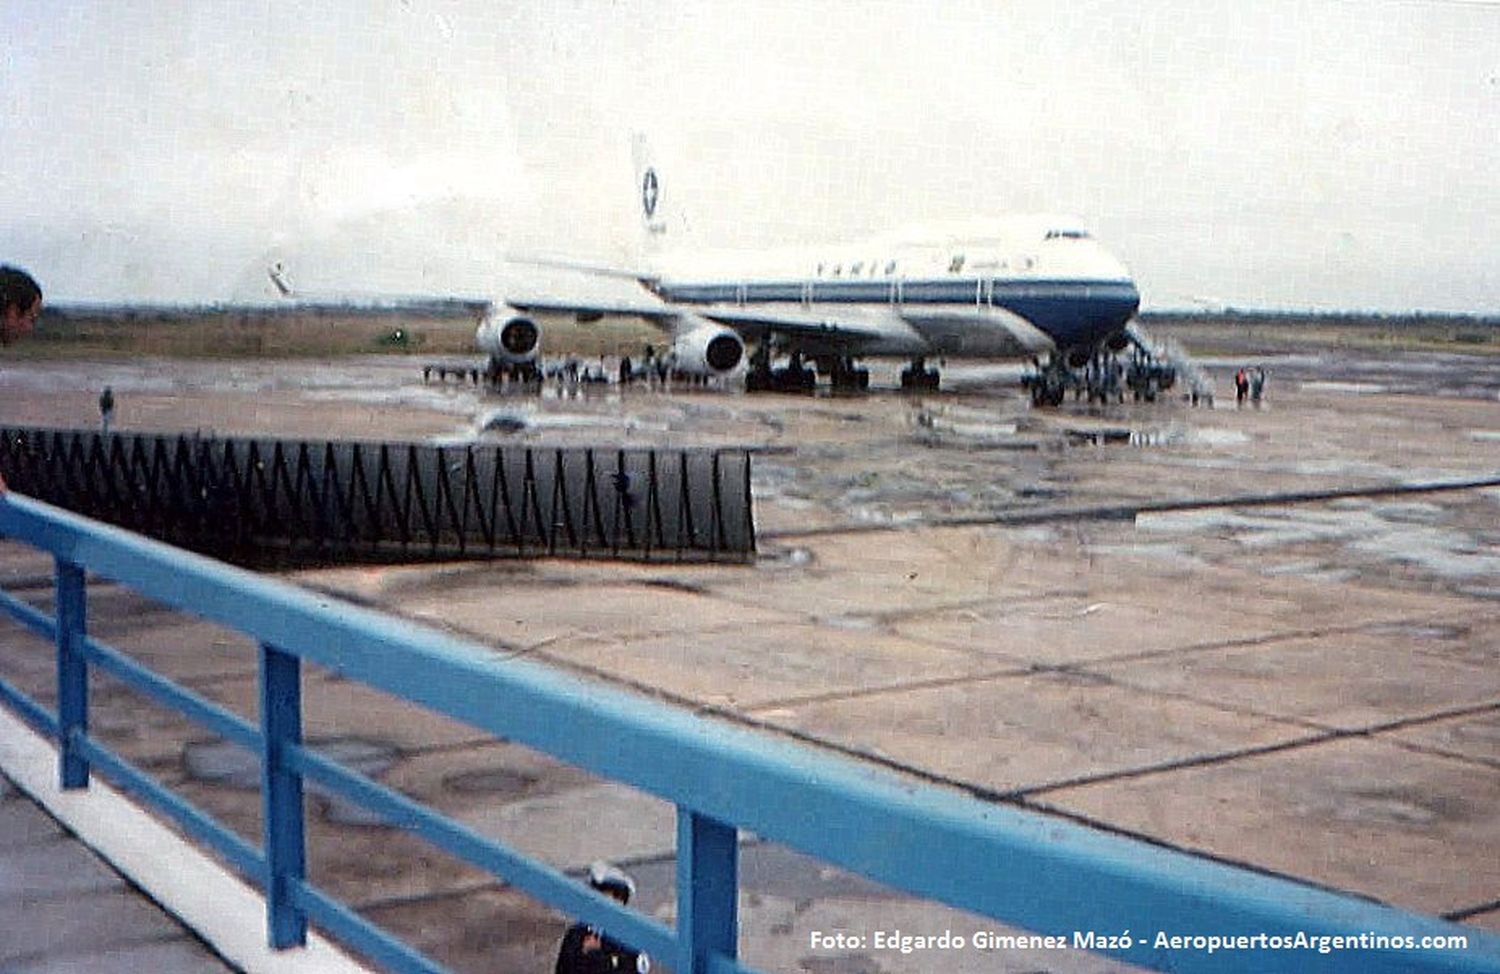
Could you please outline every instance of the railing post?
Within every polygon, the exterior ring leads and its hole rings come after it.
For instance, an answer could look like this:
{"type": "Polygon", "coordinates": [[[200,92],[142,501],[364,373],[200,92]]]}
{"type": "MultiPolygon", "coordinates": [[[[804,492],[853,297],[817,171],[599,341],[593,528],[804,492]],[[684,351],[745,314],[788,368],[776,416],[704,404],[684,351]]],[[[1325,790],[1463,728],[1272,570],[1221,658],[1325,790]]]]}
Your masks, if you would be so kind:
{"type": "Polygon", "coordinates": [[[737,833],[736,828],[678,806],[677,850],[677,933],[681,953],[673,967],[680,974],[709,974],[709,957],[716,953],[731,960],[737,957],[738,931],[737,917],[738,863],[737,833]]]}
{"type": "Polygon", "coordinates": [[[286,749],[302,743],[300,679],[300,659],[269,644],[261,644],[260,716],[263,739],[262,768],[264,839],[263,846],[267,866],[266,887],[268,942],[274,950],[306,944],[306,913],[296,905],[292,886],[305,878],[305,854],[302,777],[287,766],[286,749]]]}
{"type": "Polygon", "coordinates": [[[86,788],[89,782],[89,763],[78,751],[74,735],[86,735],[88,727],[88,677],[83,645],[86,631],[86,596],[84,568],[57,556],[56,561],[56,630],[60,779],[62,789],[86,788]]]}

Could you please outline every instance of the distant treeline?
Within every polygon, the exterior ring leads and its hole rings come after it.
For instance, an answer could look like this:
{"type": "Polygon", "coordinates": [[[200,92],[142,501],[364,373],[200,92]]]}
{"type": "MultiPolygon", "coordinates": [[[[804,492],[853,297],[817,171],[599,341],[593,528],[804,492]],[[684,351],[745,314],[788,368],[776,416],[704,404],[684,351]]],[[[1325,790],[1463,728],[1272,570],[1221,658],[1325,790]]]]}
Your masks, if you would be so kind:
{"type": "MultiPolygon", "coordinates": [[[[10,346],[7,356],[51,358],[84,355],[108,357],[143,356],[215,358],[325,356],[370,353],[441,355],[475,355],[474,330],[489,304],[479,300],[437,299],[363,304],[295,301],[258,305],[227,305],[180,306],[45,304],[31,341],[10,346]]],[[[545,348],[548,355],[636,355],[646,344],[662,342],[662,333],[637,319],[624,319],[599,325],[550,320],[546,326],[545,348]]]]}
{"type": "Polygon", "coordinates": [[[1374,328],[1500,328],[1500,317],[1468,314],[1442,313],[1409,313],[1277,311],[1227,309],[1220,311],[1152,311],[1140,313],[1139,317],[1144,325],[1191,325],[1269,327],[1307,326],[1324,327],[1374,328]]]}
{"type": "Polygon", "coordinates": [[[153,306],[136,305],[45,305],[36,325],[35,340],[12,348],[16,354],[42,356],[81,354],[211,357],[332,355],[372,352],[472,353],[475,326],[487,306],[484,302],[437,299],[362,305],[295,301],[261,305],[153,306]]]}
{"type": "MultiPolygon", "coordinates": [[[[62,357],[70,355],[224,357],[280,357],[342,355],[374,352],[473,355],[475,326],[488,305],[478,300],[435,299],[363,304],[291,301],[272,304],[184,306],[45,304],[36,326],[35,340],[10,347],[8,356],[62,357]]],[[[1500,353],[1500,317],[1469,315],[1229,311],[1151,311],[1141,315],[1142,324],[1180,338],[1191,351],[1244,348],[1246,341],[1269,347],[1294,347],[1317,342],[1500,353]]],[[[548,355],[632,354],[663,340],[660,332],[634,318],[595,324],[548,322],[544,346],[548,355]]]]}
{"type": "Polygon", "coordinates": [[[40,321],[58,323],[83,321],[128,323],[142,321],[203,323],[206,319],[233,320],[262,320],[291,318],[362,317],[380,318],[427,317],[459,317],[473,319],[488,307],[485,301],[447,298],[434,298],[406,301],[369,303],[307,302],[301,301],[264,304],[146,305],[114,304],[45,304],[40,321]]]}

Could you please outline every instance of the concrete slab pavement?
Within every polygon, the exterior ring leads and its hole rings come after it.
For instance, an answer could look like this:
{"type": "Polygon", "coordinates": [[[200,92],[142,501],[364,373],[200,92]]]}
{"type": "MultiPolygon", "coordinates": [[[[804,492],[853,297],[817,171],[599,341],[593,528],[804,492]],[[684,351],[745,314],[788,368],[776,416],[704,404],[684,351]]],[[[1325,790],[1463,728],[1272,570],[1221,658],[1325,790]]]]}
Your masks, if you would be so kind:
{"type": "MultiPolygon", "coordinates": [[[[837,749],[867,753],[897,768],[995,794],[1023,790],[1019,804],[1098,822],[1101,826],[1500,930],[1500,825],[1494,815],[1499,748],[1500,566],[1494,557],[1500,491],[1146,515],[1135,522],[1058,522],[1021,528],[938,526],[940,518],[1046,505],[1390,483],[1412,475],[1500,470],[1500,440],[1469,435],[1492,426],[1493,401],[1338,393],[1279,380],[1264,410],[1190,410],[1178,403],[1034,414],[1007,395],[830,400],[673,397],[671,416],[630,435],[677,444],[758,429],[766,446],[796,445],[756,468],[759,525],[781,531],[753,567],[583,562],[328,569],[295,573],[293,579],[465,635],[501,657],[519,655],[837,749]],[[1067,446],[1066,428],[1089,424],[1141,434],[1123,446],[1067,446]],[[971,413],[1016,426],[1016,450],[1000,449],[971,413]],[[872,532],[870,526],[910,517],[900,530],[872,532]]],[[[313,672],[308,675],[310,737],[367,755],[376,778],[576,871],[599,856],[624,859],[641,880],[643,908],[669,917],[672,863],[668,812],[639,795],[313,672]]],[[[463,972],[548,969],[565,920],[400,833],[311,795],[312,864],[319,881],[463,972]]],[[[862,887],[781,849],[746,847],[745,954],[768,970],[798,974],[924,974],[929,971],[1112,970],[1100,958],[811,949],[811,930],[936,932],[971,919],[862,887]]],[[[245,649],[191,620],[147,612],[101,586],[93,603],[98,632],[250,717],[255,701],[245,649]]],[[[248,836],[259,834],[253,791],[194,765],[216,742],[105,688],[96,720],[101,735],[248,836]]],[[[431,391],[441,407],[422,414],[404,386],[383,403],[354,378],[346,400],[333,383],[297,408],[234,416],[238,432],[371,431],[451,433],[498,404],[466,389],[431,391]]],[[[51,653],[0,622],[0,667],[50,699],[51,653]]],[[[206,383],[152,404],[152,421],[193,424],[206,383]]],[[[0,578],[50,579],[51,564],[0,545],[0,578]]],[[[586,405],[593,417],[656,409],[650,396],[586,405]]],[[[540,413],[575,408],[544,400],[540,413]]]]}
{"type": "Polygon", "coordinates": [[[9,974],[53,974],[57,972],[131,972],[150,970],[168,974],[209,974],[233,971],[181,924],[140,893],[5,778],[0,775],[0,969],[9,974]]]}
{"type": "Polygon", "coordinates": [[[1469,761],[1412,751],[1378,734],[1370,739],[1348,738],[1220,763],[1059,790],[1035,797],[1043,804],[1215,855],[1373,896],[1383,901],[1428,914],[1456,913],[1494,902],[1500,886],[1500,856],[1492,854],[1500,831],[1500,775],[1469,761]]]}

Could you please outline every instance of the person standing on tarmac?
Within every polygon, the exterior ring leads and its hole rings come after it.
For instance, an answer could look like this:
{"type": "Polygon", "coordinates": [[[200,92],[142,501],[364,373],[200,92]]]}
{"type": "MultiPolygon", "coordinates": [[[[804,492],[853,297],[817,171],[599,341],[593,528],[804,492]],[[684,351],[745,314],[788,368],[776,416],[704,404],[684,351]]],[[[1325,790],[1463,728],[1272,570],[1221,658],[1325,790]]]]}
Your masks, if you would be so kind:
{"type": "MultiPolygon", "coordinates": [[[[0,345],[6,346],[29,335],[33,329],[42,305],[42,291],[34,279],[26,271],[4,264],[0,269],[0,345]]],[[[7,490],[2,471],[0,472],[0,496],[7,490]]]]}
{"type": "MultiPolygon", "coordinates": [[[[555,974],[648,974],[651,965],[648,955],[631,950],[606,936],[598,929],[583,923],[578,923],[569,928],[560,945],[555,974]]],[[[632,879],[620,869],[608,863],[596,862],[589,869],[589,883],[594,889],[612,897],[624,906],[634,893],[635,885],[632,879]]]]}
{"type": "Polygon", "coordinates": [[[108,437],[115,408],[115,402],[111,386],[105,387],[99,399],[99,406],[101,417],[101,433],[103,437],[108,437]]]}

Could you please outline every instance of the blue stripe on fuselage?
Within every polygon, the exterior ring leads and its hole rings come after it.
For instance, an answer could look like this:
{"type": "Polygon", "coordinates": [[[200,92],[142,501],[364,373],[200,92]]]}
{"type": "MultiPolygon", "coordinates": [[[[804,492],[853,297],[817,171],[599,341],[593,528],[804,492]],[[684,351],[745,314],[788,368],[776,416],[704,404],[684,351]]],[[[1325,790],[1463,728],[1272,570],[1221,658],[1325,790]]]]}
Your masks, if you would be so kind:
{"type": "MultiPolygon", "coordinates": [[[[1139,308],[1139,293],[1131,281],[1029,280],[994,280],[990,304],[1021,316],[1049,335],[1060,349],[1094,345],[1123,327],[1139,308]]],[[[661,283],[657,293],[667,301],[691,304],[751,304],[773,302],[802,302],[805,288],[810,288],[811,304],[892,304],[892,280],[819,280],[805,286],[802,282],[714,283],[661,283]]],[[[901,281],[901,305],[980,305],[984,282],[973,277],[901,281]]]]}

